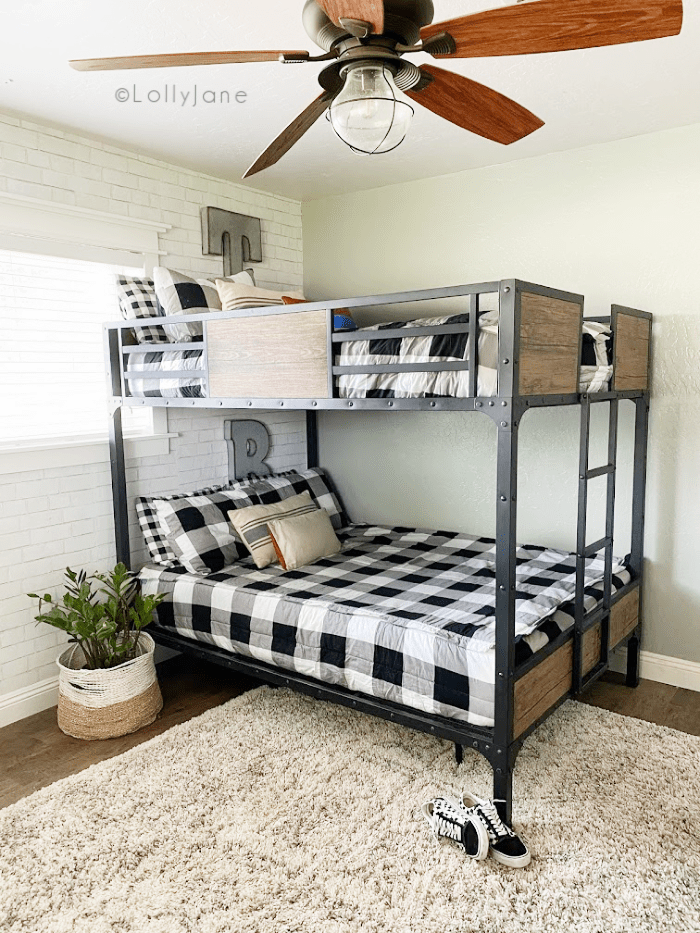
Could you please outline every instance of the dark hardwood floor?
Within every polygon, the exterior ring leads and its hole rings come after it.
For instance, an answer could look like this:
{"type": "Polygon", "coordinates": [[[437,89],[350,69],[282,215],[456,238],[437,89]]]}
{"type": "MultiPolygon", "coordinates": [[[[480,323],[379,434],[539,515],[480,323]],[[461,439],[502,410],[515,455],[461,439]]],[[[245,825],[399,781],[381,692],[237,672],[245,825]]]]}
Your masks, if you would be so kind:
{"type": "MultiPolygon", "coordinates": [[[[158,666],[159,678],[164,699],[163,711],[155,723],[132,735],[110,740],[86,742],[66,736],[57,728],[55,707],[0,730],[0,807],[4,807],[59,779],[78,772],[99,761],[113,757],[255,686],[256,682],[214,665],[180,655],[158,666]]],[[[627,688],[621,675],[609,673],[589,691],[584,700],[592,705],[700,736],[700,693],[643,680],[635,691],[627,688]]]]}

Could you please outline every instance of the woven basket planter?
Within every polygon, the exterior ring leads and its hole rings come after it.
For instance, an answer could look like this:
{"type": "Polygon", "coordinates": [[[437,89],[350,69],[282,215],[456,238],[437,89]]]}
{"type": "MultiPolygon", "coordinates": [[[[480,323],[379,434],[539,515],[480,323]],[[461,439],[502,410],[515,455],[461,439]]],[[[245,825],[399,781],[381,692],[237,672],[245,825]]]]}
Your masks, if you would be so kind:
{"type": "Polygon", "coordinates": [[[139,638],[139,657],[107,670],[90,670],[82,667],[85,661],[82,650],[77,645],[67,650],[58,658],[59,678],[58,724],[64,733],[77,738],[90,740],[112,738],[134,732],[154,721],[163,705],[154,663],[154,640],[143,631],[139,638]]]}

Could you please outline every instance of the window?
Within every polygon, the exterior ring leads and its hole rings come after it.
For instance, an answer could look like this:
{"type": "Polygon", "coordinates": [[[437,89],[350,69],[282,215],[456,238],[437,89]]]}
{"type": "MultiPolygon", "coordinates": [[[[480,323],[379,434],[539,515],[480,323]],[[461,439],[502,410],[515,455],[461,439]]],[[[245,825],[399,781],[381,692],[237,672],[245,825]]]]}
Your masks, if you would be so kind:
{"type": "MultiPolygon", "coordinates": [[[[105,434],[107,427],[107,388],[102,323],[120,317],[114,289],[114,277],[117,272],[140,275],[144,270],[98,262],[0,249],[0,381],[3,403],[0,407],[0,445],[26,444],[36,440],[75,438],[105,434]]],[[[125,429],[131,433],[144,433],[150,429],[150,411],[125,409],[125,429]]]]}

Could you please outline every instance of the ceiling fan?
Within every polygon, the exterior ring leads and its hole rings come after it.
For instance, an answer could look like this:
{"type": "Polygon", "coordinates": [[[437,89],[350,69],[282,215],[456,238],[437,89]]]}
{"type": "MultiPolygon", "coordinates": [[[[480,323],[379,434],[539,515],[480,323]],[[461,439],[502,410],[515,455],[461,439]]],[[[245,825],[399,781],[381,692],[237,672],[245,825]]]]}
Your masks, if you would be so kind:
{"type": "Polygon", "coordinates": [[[306,50],[290,51],[269,50],[151,55],[70,61],[72,68],[84,71],[274,61],[285,63],[326,62],[318,77],[323,92],[283,130],[245,173],[246,178],[275,164],[326,111],[335,132],[354,150],[372,154],[390,151],[404,140],[414,109],[397,94],[397,88],[414,101],[456,125],[505,146],[523,138],[543,126],[543,121],[509,98],[462,75],[430,65],[417,66],[403,56],[421,51],[439,59],[519,55],[599,47],[677,35],[681,30],[683,14],[682,0],[535,0],[468,15],[431,25],[434,13],[432,0],[306,0],[302,15],[304,29],[325,54],[313,56],[306,50]]]}

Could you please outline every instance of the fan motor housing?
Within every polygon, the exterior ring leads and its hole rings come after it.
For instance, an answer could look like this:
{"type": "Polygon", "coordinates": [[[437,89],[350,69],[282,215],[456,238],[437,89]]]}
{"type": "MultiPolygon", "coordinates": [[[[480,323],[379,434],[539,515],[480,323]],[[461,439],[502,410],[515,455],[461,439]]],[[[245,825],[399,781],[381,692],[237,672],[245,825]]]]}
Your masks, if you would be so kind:
{"type": "MultiPolygon", "coordinates": [[[[385,0],[384,34],[399,43],[406,45],[413,45],[419,41],[421,27],[428,25],[432,22],[434,11],[432,0],[385,0]]],[[[337,25],[328,17],[315,0],[307,0],[302,15],[302,22],[307,33],[314,42],[326,51],[330,51],[337,42],[350,38],[350,33],[342,27],[337,25]]]]}

